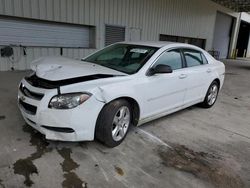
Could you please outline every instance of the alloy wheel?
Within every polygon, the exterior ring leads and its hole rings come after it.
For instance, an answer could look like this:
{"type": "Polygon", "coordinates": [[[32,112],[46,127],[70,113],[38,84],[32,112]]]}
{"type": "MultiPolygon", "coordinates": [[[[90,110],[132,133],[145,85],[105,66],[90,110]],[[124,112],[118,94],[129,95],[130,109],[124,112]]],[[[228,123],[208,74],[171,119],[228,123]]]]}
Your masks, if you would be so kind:
{"type": "Polygon", "coordinates": [[[115,115],[113,120],[112,133],[112,137],[115,141],[119,141],[123,139],[126,134],[128,130],[131,119],[130,111],[128,107],[126,106],[122,106],[122,107],[118,109],[117,113],[115,115]]]}
{"type": "Polygon", "coordinates": [[[210,106],[214,104],[217,98],[218,92],[218,87],[215,83],[214,85],[212,85],[209,91],[208,97],[207,101],[208,99],[208,103],[210,106]]]}

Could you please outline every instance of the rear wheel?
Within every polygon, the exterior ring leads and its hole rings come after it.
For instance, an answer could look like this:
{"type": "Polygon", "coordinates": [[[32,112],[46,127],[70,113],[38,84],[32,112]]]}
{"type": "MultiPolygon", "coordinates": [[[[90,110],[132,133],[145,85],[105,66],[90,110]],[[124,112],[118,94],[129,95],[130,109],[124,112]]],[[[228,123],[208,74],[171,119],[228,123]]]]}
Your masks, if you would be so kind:
{"type": "Polygon", "coordinates": [[[131,124],[132,116],[131,107],[129,103],[125,100],[123,99],[119,99],[121,100],[116,100],[104,106],[98,117],[96,127],[95,136],[99,141],[103,142],[106,146],[110,147],[114,147],[118,145],[123,141],[127,134],[129,128],[131,124]]]}
{"type": "Polygon", "coordinates": [[[219,90],[219,85],[217,81],[213,81],[208,90],[206,96],[204,100],[201,104],[201,106],[205,108],[209,108],[213,106],[215,103],[216,102],[219,90]]]}

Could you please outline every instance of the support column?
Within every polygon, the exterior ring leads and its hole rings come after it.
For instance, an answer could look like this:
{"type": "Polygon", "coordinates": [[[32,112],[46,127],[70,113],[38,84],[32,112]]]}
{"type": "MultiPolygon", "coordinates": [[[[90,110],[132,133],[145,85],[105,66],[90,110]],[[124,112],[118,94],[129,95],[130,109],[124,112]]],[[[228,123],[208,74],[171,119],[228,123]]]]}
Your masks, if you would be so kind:
{"type": "Polygon", "coordinates": [[[236,22],[234,23],[232,35],[231,39],[231,43],[229,51],[230,56],[228,57],[232,58],[236,57],[236,51],[237,51],[236,49],[238,37],[240,27],[241,21],[241,14],[240,12],[236,19],[236,22]]]}

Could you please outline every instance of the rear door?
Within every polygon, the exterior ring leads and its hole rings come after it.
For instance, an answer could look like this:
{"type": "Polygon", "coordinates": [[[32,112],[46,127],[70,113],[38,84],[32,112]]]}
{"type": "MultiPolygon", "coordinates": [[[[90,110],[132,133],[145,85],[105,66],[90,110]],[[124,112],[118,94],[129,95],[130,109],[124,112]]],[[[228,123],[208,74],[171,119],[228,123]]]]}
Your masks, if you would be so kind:
{"type": "Polygon", "coordinates": [[[202,52],[197,50],[191,49],[183,49],[183,54],[186,64],[186,71],[188,84],[187,86],[187,90],[184,101],[184,104],[192,104],[198,102],[204,98],[210,82],[211,78],[212,69],[211,68],[202,52]]]}

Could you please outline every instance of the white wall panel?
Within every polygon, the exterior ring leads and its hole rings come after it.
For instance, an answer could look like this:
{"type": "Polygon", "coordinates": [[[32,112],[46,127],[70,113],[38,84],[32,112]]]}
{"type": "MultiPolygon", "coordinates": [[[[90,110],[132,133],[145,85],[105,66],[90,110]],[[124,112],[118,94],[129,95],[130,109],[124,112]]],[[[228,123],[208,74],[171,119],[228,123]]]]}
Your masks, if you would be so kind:
{"type": "Polygon", "coordinates": [[[39,19],[39,15],[40,9],[38,2],[40,1],[36,0],[30,0],[31,6],[31,17],[34,18],[39,19]]]}
{"type": "Polygon", "coordinates": [[[46,8],[47,6],[46,10],[47,16],[46,16],[48,20],[53,20],[54,16],[52,15],[54,15],[53,6],[53,1],[49,0],[46,0],[46,8]]]}
{"type": "Polygon", "coordinates": [[[53,10],[54,20],[57,21],[61,21],[61,17],[60,16],[61,12],[60,9],[61,11],[60,6],[60,0],[53,0],[53,10]]]}
{"type": "Polygon", "coordinates": [[[5,13],[9,15],[14,15],[14,11],[13,0],[5,0],[4,3],[3,7],[4,6],[5,13]]]}
{"type": "Polygon", "coordinates": [[[21,0],[13,0],[13,4],[14,14],[16,16],[23,16],[23,9],[19,7],[21,7],[24,5],[22,5],[23,1],[21,0]]]}
{"type": "Polygon", "coordinates": [[[39,18],[43,20],[46,20],[47,18],[47,4],[46,0],[39,0],[39,10],[40,8],[39,14],[39,18]]]}
{"type": "MultiPolygon", "coordinates": [[[[104,28],[105,24],[126,26],[126,39],[129,40],[130,36],[130,28],[134,28],[141,29],[141,36],[142,40],[159,40],[159,34],[177,35],[191,37],[203,38],[207,40],[205,49],[209,50],[212,48],[213,34],[217,9],[218,10],[234,15],[232,11],[222,7],[209,0],[0,0],[0,14],[3,15],[22,17],[61,22],[76,23],[86,25],[92,25],[96,26],[96,45],[97,49],[104,47],[104,28]]],[[[54,52],[50,47],[46,49],[37,47],[35,48],[27,48],[27,56],[23,57],[17,64],[16,67],[22,69],[28,68],[30,61],[40,56],[53,55],[60,55],[60,49],[56,47],[54,52]]],[[[96,49],[67,49],[63,48],[64,56],[79,58],[92,52],[96,49]]],[[[10,67],[6,59],[0,57],[0,70],[8,70],[10,67]]]]}
{"type": "MultiPolygon", "coordinates": [[[[30,0],[22,0],[23,3],[22,4],[23,6],[19,8],[22,9],[23,9],[23,16],[26,17],[31,18],[31,5],[30,0]]],[[[16,4],[15,6],[17,6],[16,4]]]]}

